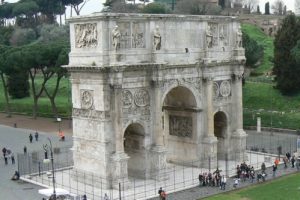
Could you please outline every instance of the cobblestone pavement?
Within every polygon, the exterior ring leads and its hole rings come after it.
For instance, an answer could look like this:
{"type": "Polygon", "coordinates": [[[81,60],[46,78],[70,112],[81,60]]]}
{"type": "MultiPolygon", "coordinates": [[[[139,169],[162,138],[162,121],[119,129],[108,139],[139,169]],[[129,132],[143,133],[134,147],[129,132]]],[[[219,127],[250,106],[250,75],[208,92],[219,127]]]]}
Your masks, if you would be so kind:
{"type": "MultiPolygon", "coordinates": [[[[66,142],[60,142],[58,136],[55,134],[51,134],[43,132],[39,132],[39,142],[34,141],[31,144],[29,141],[28,135],[36,130],[31,130],[15,128],[0,125],[0,147],[2,151],[3,146],[4,147],[8,148],[14,152],[16,159],[17,157],[17,153],[23,153],[23,148],[26,144],[28,153],[32,151],[38,150],[42,150],[42,145],[48,143],[47,138],[50,137],[52,141],[54,147],[72,147],[72,140],[70,135],[66,135],[66,142]]],[[[11,159],[6,166],[1,151],[0,157],[0,199],[3,200],[41,200],[42,196],[38,194],[38,189],[42,189],[40,187],[32,184],[21,181],[12,181],[10,180],[15,170],[19,169],[18,168],[17,159],[15,165],[11,165],[11,159]]]]}
{"type": "MultiPolygon", "coordinates": [[[[211,187],[207,186],[203,187],[196,187],[181,191],[176,192],[174,193],[168,194],[167,199],[170,200],[195,200],[218,194],[225,192],[236,190],[233,186],[234,179],[230,177],[227,181],[226,190],[221,190],[217,187],[211,187]]],[[[283,164],[278,165],[278,169],[275,177],[272,177],[272,168],[268,168],[266,172],[268,174],[266,180],[267,181],[268,181],[284,176],[288,174],[297,173],[297,169],[289,167],[285,169],[283,164]]],[[[256,184],[258,183],[255,179],[253,183],[251,183],[251,181],[247,179],[245,182],[241,181],[240,180],[240,184],[237,188],[241,188],[256,184]]],[[[150,200],[157,200],[160,198],[154,198],[150,200]]]]}

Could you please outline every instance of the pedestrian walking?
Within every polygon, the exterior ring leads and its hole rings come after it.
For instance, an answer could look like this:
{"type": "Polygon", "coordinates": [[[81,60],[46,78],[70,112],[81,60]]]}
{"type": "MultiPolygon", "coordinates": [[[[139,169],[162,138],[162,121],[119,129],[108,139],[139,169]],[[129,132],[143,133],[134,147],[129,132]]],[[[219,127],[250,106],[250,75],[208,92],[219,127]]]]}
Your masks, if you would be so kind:
{"type": "Polygon", "coordinates": [[[162,194],[163,190],[161,186],[160,189],[158,191],[159,196],[160,200],[162,200],[162,194]]]}
{"type": "Polygon", "coordinates": [[[26,154],[27,153],[27,149],[26,144],[23,149],[24,154],[26,154]]]}
{"type": "Polygon", "coordinates": [[[5,157],[7,149],[5,147],[2,149],[3,157],[5,157]]]}
{"type": "Polygon", "coordinates": [[[261,169],[262,173],[265,173],[266,167],[265,163],[263,162],[261,166],[261,169]]]}
{"type": "Polygon", "coordinates": [[[15,159],[13,151],[11,154],[11,160],[12,164],[15,164],[15,159]]]}
{"type": "Polygon", "coordinates": [[[7,155],[4,156],[5,164],[6,166],[8,164],[8,160],[7,155]]]}
{"type": "Polygon", "coordinates": [[[87,196],[85,194],[82,196],[82,200],[87,200],[87,196]]]}
{"type": "Polygon", "coordinates": [[[109,198],[107,194],[105,192],[104,198],[103,196],[103,200],[109,200],[109,198]]]}
{"type": "Polygon", "coordinates": [[[277,176],[276,175],[277,166],[274,164],[272,168],[273,173],[273,177],[277,176]]]}
{"type": "Polygon", "coordinates": [[[31,133],[30,132],[29,139],[30,143],[32,143],[33,139],[33,137],[31,133]]]}
{"type": "Polygon", "coordinates": [[[295,166],[295,157],[294,155],[291,159],[292,167],[293,169],[295,166]]]}
{"type": "Polygon", "coordinates": [[[283,159],[284,164],[284,168],[287,168],[288,159],[289,158],[285,157],[283,159]]]}
{"type": "Polygon", "coordinates": [[[227,178],[223,175],[221,179],[221,190],[225,190],[227,179],[227,178]]]}
{"type": "Polygon", "coordinates": [[[38,141],[39,134],[36,130],[35,135],[35,140],[38,141]]]}

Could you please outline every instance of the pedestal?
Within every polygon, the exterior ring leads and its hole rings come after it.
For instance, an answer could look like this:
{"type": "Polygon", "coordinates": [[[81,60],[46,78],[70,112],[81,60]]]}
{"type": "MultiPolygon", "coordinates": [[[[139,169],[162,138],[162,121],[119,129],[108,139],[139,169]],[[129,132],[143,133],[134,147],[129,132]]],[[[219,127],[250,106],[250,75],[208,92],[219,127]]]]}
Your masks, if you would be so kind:
{"type": "Polygon", "coordinates": [[[202,167],[204,168],[211,169],[215,169],[217,166],[217,138],[213,136],[205,137],[202,143],[203,147],[203,152],[202,167]]]}
{"type": "Polygon", "coordinates": [[[124,190],[128,189],[130,187],[130,183],[128,179],[128,167],[127,165],[129,157],[126,153],[122,152],[118,152],[114,154],[113,154],[111,158],[112,161],[111,166],[111,187],[115,189],[119,189],[119,185],[121,182],[121,189],[124,190]]]}
{"type": "Polygon", "coordinates": [[[246,141],[247,135],[243,129],[238,129],[232,134],[231,145],[231,152],[232,152],[229,159],[234,160],[238,162],[243,162],[248,160],[248,159],[246,151],[246,141]]]}
{"type": "Polygon", "coordinates": [[[165,173],[167,165],[166,156],[167,151],[165,147],[163,146],[155,146],[150,150],[149,154],[150,160],[150,165],[149,178],[153,178],[160,181],[168,179],[168,175],[165,173]]]}

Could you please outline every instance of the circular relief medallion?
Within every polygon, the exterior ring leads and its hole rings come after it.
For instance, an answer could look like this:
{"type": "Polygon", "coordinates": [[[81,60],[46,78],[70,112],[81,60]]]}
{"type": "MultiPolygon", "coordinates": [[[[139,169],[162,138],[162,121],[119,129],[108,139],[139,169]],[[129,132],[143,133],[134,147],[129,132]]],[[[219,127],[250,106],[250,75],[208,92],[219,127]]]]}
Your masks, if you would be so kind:
{"type": "Polygon", "coordinates": [[[128,108],[132,106],[133,97],[132,93],[128,90],[123,90],[122,94],[122,98],[123,106],[124,108],[128,108]]]}
{"type": "Polygon", "coordinates": [[[220,85],[220,94],[224,97],[228,97],[230,95],[231,91],[231,86],[229,81],[222,81],[222,83],[220,85]]]}
{"type": "Polygon", "coordinates": [[[81,95],[81,102],[82,108],[87,109],[92,107],[93,103],[93,97],[91,92],[89,91],[83,91],[81,95]]]}
{"type": "Polygon", "coordinates": [[[134,95],[134,100],[136,105],[141,107],[146,106],[150,104],[150,97],[148,91],[144,90],[145,89],[141,89],[137,91],[136,91],[134,95]]]}
{"type": "Polygon", "coordinates": [[[217,82],[214,82],[213,85],[213,98],[215,98],[219,97],[219,95],[220,91],[219,86],[217,82]]]}

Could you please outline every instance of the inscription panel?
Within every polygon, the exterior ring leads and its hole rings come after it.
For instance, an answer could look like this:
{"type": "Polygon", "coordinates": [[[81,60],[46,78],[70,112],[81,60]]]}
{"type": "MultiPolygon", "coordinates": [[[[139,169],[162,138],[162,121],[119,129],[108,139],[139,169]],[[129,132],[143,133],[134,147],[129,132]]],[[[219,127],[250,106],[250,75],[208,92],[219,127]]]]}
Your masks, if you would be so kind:
{"type": "Polygon", "coordinates": [[[169,134],[174,136],[183,137],[192,137],[192,132],[193,128],[192,123],[192,117],[187,117],[171,115],[169,117],[169,134]]]}

